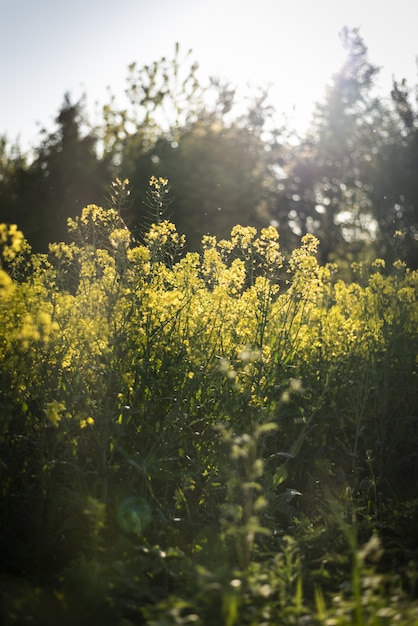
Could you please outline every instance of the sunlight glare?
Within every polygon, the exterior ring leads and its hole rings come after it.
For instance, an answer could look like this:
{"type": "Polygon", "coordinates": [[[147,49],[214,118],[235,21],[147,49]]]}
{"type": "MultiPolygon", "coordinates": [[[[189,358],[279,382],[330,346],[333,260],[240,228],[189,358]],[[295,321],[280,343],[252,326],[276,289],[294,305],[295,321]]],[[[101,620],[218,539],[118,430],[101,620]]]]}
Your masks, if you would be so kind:
{"type": "MultiPolygon", "coordinates": [[[[310,120],[314,103],[322,99],[326,85],[333,73],[338,72],[345,55],[338,35],[344,23],[337,28],[328,25],[326,18],[313,20],[314,12],[303,15],[286,3],[261,0],[254,11],[254,2],[237,3],[214,0],[213,9],[205,20],[205,28],[193,47],[202,70],[223,78],[228,78],[236,85],[270,86],[271,102],[279,115],[284,114],[301,131],[306,128],[310,120]]],[[[198,10],[190,14],[190,24],[195,23],[198,10]]]]}

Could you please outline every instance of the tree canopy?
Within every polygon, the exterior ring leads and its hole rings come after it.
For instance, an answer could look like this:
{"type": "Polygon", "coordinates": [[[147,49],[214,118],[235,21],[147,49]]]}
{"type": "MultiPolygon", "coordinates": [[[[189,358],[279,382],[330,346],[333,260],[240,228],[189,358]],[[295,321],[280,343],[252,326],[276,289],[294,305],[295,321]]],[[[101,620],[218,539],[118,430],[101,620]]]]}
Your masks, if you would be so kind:
{"type": "Polygon", "coordinates": [[[320,254],[324,262],[343,258],[348,262],[375,254],[392,260],[395,246],[402,242],[405,259],[412,267],[418,266],[418,186],[416,172],[418,157],[418,116],[411,87],[402,79],[394,81],[390,95],[377,94],[375,84],[380,69],[370,61],[366,45],[358,29],[344,29],[340,35],[347,59],[325,88],[323,100],[319,102],[308,132],[289,142],[289,129],[278,125],[267,93],[260,91],[243,108],[233,84],[213,78],[204,84],[198,77],[198,67],[190,52],[183,56],[177,45],[172,59],[163,58],[141,68],[134,64],[128,67],[125,107],[120,106],[111,94],[95,127],[87,120],[85,101],[73,102],[67,94],[56,118],[57,129],[51,133],[44,132],[31,160],[3,137],[0,148],[0,221],[18,224],[35,250],[44,251],[51,242],[66,238],[66,220],[79,214],[84,205],[102,200],[112,178],[129,178],[133,191],[127,219],[134,232],[139,231],[148,215],[143,191],[152,175],[169,178],[171,191],[170,217],[186,237],[188,250],[198,250],[203,234],[227,237],[235,224],[263,227],[272,223],[278,226],[284,247],[291,248],[297,238],[309,231],[321,240],[320,254]]]}

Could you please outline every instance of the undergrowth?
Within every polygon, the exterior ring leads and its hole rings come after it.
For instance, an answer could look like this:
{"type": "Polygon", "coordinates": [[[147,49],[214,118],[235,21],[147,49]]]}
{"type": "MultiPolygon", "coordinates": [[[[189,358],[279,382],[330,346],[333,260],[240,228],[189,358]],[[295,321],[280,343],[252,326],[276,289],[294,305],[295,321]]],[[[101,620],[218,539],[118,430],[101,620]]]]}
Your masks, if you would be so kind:
{"type": "Polygon", "coordinates": [[[418,464],[417,365],[418,343],[417,274],[398,261],[389,269],[380,261],[356,267],[357,279],[349,284],[339,279],[337,266],[317,264],[318,241],[309,233],[289,255],[281,250],[278,230],[235,226],[228,241],[204,236],[201,253],[184,253],[184,239],[164,214],[168,196],[167,180],[151,178],[148,196],[156,218],[138,242],[123,221],[122,212],[129,195],[128,181],[113,183],[109,209],[89,205],[69,226],[74,243],[51,243],[48,255],[33,255],[17,227],[0,225],[0,370],[1,572],[1,624],[81,625],[91,623],[126,626],[135,624],[270,625],[377,625],[418,623],[417,578],[418,464]]]}

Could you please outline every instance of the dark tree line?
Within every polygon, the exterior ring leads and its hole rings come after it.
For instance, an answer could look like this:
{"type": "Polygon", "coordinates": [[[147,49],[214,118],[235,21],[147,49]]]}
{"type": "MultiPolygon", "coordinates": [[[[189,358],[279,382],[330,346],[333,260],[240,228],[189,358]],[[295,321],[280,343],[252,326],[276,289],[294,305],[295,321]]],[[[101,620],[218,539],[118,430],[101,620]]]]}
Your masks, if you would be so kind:
{"type": "Polygon", "coordinates": [[[405,81],[395,82],[387,98],[375,95],[375,82],[380,70],[369,61],[367,48],[357,29],[341,32],[347,59],[326,89],[323,101],[318,104],[308,133],[290,142],[286,127],[276,128],[266,92],[255,93],[243,113],[236,113],[236,88],[217,79],[204,86],[197,79],[197,67],[188,56],[182,59],[177,46],[173,60],[163,59],[143,68],[130,65],[126,91],[126,107],[121,109],[113,98],[103,109],[102,122],[93,129],[84,118],[84,105],[66,96],[56,119],[57,129],[52,133],[44,133],[31,161],[4,138],[0,140],[0,221],[18,223],[35,251],[46,251],[49,242],[66,239],[66,221],[89,203],[105,204],[109,182],[117,176],[130,179],[134,199],[126,217],[132,230],[140,230],[147,218],[145,193],[150,175],[169,177],[172,199],[169,216],[186,236],[189,249],[198,249],[202,234],[209,233],[225,238],[236,223],[260,227],[272,223],[278,224],[283,246],[290,248],[300,236],[309,231],[320,237],[322,260],[344,259],[348,261],[377,254],[390,261],[395,257],[394,241],[402,241],[404,258],[411,267],[418,267],[418,114],[414,93],[405,81]]]}

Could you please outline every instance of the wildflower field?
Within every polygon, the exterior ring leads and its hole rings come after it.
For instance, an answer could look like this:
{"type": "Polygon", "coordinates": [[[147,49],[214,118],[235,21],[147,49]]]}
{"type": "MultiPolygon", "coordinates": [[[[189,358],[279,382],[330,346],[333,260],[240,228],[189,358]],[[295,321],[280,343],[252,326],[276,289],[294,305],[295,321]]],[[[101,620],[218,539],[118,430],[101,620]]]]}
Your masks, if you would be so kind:
{"type": "Polygon", "coordinates": [[[13,226],[0,225],[0,473],[1,624],[155,626],[182,624],[217,626],[418,624],[418,458],[417,365],[418,343],[417,271],[410,271],[399,258],[390,268],[381,260],[352,267],[352,280],[341,280],[337,265],[320,266],[315,255],[320,242],[308,233],[291,253],[281,251],[278,231],[271,226],[262,230],[236,225],[227,241],[204,235],[201,253],[186,252],[184,239],[161,213],[168,181],[152,178],[148,194],[156,214],[138,241],[122,219],[126,182],[114,182],[111,209],[90,205],[69,226],[74,243],[51,243],[48,254],[32,254],[19,229],[13,226]]]}

